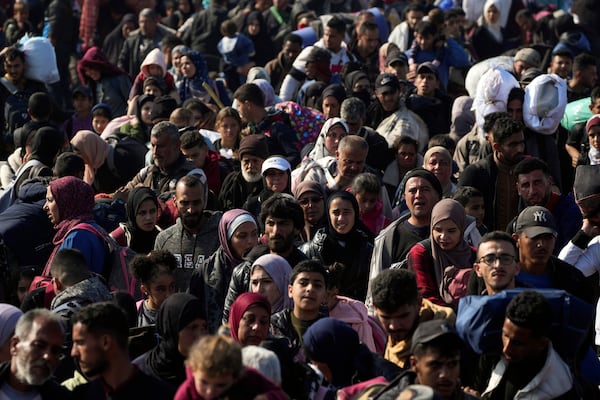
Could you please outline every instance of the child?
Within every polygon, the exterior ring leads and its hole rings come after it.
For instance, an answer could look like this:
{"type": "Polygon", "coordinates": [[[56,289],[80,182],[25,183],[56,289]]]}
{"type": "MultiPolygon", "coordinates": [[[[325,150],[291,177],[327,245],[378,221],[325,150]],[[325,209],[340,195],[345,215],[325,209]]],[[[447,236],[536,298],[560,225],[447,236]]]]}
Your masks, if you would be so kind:
{"type": "Polygon", "coordinates": [[[167,70],[166,62],[163,54],[160,49],[156,48],[147,55],[142,63],[140,72],[135,79],[129,95],[129,100],[132,100],[136,96],[143,94],[143,83],[148,77],[152,77],[164,79],[164,84],[166,88],[166,94],[176,98],[179,103],[174,78],[167,70]]]}
{"type": "Polygon", "coordinates": [[[105,103],[98,103],[93,107],[91,111],[92,115],[92,129],[96,134],[101,135],[112,118],[112,111],[109,106],[105,103]]]}
{"type": "Polygon", "coordinates": [[[220,152],[221,156],[230,159],[238,159],[237,152],[239,146],[241,137],[240,134],[242,126],[242,121],[238,111],[230,107],[225,107],[219,111],[216,117],[215,128],[221,137],[214,142],[215,149],[220,152]]]}
{"type": "Polygon", "coordinates": [[[223,37],[219,42],[217,47],[219,52],[223,57],[225,62],[224,71],[228,88],[233,92],[244,82],[248,71],[254,64],[249,58],[253,55],[255,51],[253,42],[243,34],[237,32],[236,24],[231,20],[226,20],[221,25],[221,33],[223,37]]]}
{"type": "Polygon", "coordinates": [[[64,131],[70,141],[79,130],[92,130],[92,116],[91,111],[93,104],[93,98],[91,90],[89,88],[79,85],[74,88],[72,92],[73,107],[75,112],[64,124],[64,131]]]}
{"type": "Polygon", "coordinates": [[[380,197],[380,192],[381,184],[379,180],[374,174],[368,173],[362,173],[355,178],[350,188],[350,190],[354,195],[359,205],[360,219],[366,227],[370,230],[373,235],[377,236],[381,230],[390,224],[391,220],[383,214],[383,203],[380,197]]]}
{"type": "MultiPolygon", "coordinates": [[[[286,337],[290,343],[289,347],[294,356],[301,352],[302,342],[302,337],[310,325],[322,317],[321,310],[321,305],[326,302],[328,277],[325,269],[321,262],[316,260],[306,260],[299,263],[293,268],[288,289],[288,295],[293,299],[293,310],[286,309],[271,315],[272,335],[286,337]]],[[[304,356],[302,352],[297,359],[302,360],[304,356]]]]}
{"type": "MultiPolygon", "coordinates": [[[[460,203],[464,207],[466,215],[468,215],[475,218],[477,229],[482,236],[488,231],[488,229],[483,222],[485,215],[485,210],[484,197],[481,191],[471,186],[465,186],[463,187],[458,187],[452,198],[460,203]]],[[[474,245],[476,244],[470,243],[474,245]]]]}
{"type": "Polygon", "coordinates": [[[141,282],[141,290],[144,295],[144,299],[137,302],[138,321],[137,327],[156,325],[156,317],[161,304],[175,291],[175,283],[174,272],[177,267],[177,261],[173,255],[166,251],[159,250],[150,252],[149,256],[141,255],[137,255],[131,262],[130,266],[132,274],[137,280],[141,282]]]}
{"type": "Polygon", "coordinates": [[[3,29],[6,35],[7,45],[12,45],[18,42],[24,35],[28,33],[32,36],[36,36],[36,31],[29,20],[29,8],[25,1],[18,0],[14,3],[13,10],[13,17],[5,21],[3,29]]]}
{"type": "Polygon", "coordinates": [[[252,399],[258,398],[276,400],[289,398],[282,389],[252,368],[247,368],[243,366],[241,347],[233,339],[220,335],[208,335],[203,337],[193,345],[186,363],[186,372],[187,378],[179,388],[174,398],[176,400],[186,400],[190,399],[207,400],[222,398],[239,399],[243,398],[252,399]]]}
{"type": "Polygon", "coordinates": [[[190,161],[194,163],[195,168],[200,168],[206,173],[208,188],[217,195],[220,191],[222,180],[226,174],[231,171],[226,171],[222,174],[219,161],[220,157],[219,153],[210,150],[203,136],[197,130],[187,131],[181,135],[181,140],[180,149],[182,154],[190,161]]]}

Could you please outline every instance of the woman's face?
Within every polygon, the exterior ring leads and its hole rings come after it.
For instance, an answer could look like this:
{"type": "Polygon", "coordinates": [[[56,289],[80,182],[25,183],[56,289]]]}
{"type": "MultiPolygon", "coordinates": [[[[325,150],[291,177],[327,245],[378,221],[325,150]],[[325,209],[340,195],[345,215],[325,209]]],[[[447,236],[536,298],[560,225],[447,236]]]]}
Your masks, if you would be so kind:
{"type": "Polygon", "coordinates": [[[230,240],[230,248],[232,252],[236,258],[240,259],[253,247],[258,244],[258,236],[257,229],[256,225],[251,222],[244,222],[236,229],[232,236],[230,240]]]}
{"type": "Polygon", "coordinates": [[[486,21],[490,24],[495,24],[499,21],[500,17],[500,14],[498,9],[494,5],[490,5],[492,6],[489,6],[485,14],[486,21]]]}
{"type": "Polygon", "coordinates": [[[57,225],[61,221],[60,219],[59,208],[55,198],[51,191],[51,187],[47,187],[46,200],[43,207],[44,210],[47,214],[50,221],[53,225],[57,225]]]}
{"type": "Polygon", "coordinates": [[[425,168],[434,174],[438,179],[443,187],[449,184],[451,176],[452,170],[452,165],[450,161],[449,161],[439,153],[434,153],[428,160],[427,164],[425,168]]]}
{"type": "Polygon", "coordinates": [[[314,192],[304,192],[298,199],[299,202],[304,212],[305,220],[309,223],[314,225],[320,221],[324,214],[325,210],[325,206],[323,197],[319,194],[314,192]]]}
{"type": "Polygon", "coordinates": [[[148,102],[144,103],[140,111],[141,118],[143,122],[147,125],[151,125],[152,124],[151,113],[152,108],[154,103],[151,101],[146,101],[148,102]]]}
{"type": "Polygon", "coordinates": [[[254,293],[258,293],[266,297],[270,304],[274,306],[280,298],[282,294],[280,292],[277,286],[271,277],[263,268],[259,266],[255,266],[252,272],[250,280],[250,291],[254,293]]]}
{"type": "Polygon", "coordinates": [[[195,76],[196,72],[196,68],[194,64],[191,59],[187,56],[182,56],[180,61],[181,63],[180,70],[181,68],[181,74],[186,78],[192,78],[195,76]]]}
{"type": "Polygon", "coordinates": [[[175,52],[172,52],[172,63],[177,73],[180,73],[181,61],[181,57],[184,55],[179,51],[175,52]]]}
{"type": "Polygon", "coordinates": [[[221,134],[221,143],[222,147],[229,148],[233,148],[235,145],[241,129],[241,127],[237,120],[231,117],[224,117],[220,122],[217,127],[217,131],[221,134]]]}
{"type": "Polygon", "coordinates": [[[341,105],[337,98],[333,96],[328,96],[323,99],[322,104],[323,113],[325,114],[326,118],[340,117],[340,111],[341,105]]]}
{"type": "Polygon", "coordinates": [[[260,32],[260,23],[257,18],[254,20],[250,21],[248,27],[248,34],[252,36],[255,36],[259,34],[260,32]]]}
{"type": "Polygon", "coordinates": [[[101,78],[101,73],[99,69],[88,67],[84,67],[84,74],[94,81],[99,81],[101,78]]]}
{"type": "Polygon", "coordinates": [[[588,138],[591,149],[592,148],[596,150],[600,150],[600,126],[592,126],[589,131],[588,134],[588,138]]]}
{"type": "Polygon", "coordinates": [[[333,228],[337,232],[341,234],[346,234],[350,232],[354,226],[355,216],[354,209],[350,201],[342,198],[336,198],[330,203],[329,214],[330,221],[333,228]]]}
{"type": "Polygon", "coordinates": [[[136,215],[135,221],[138,228],[146,232],[150,232],[155,229],[155,227],[157,220],[157,208],[153,200],[147,199],[141,203],[137,210],[136,215]]]}
{"type": "Polygon", "coordinates": [[[265,171],[265,175],[266,188],[276,193],[281,193],[285,191],[287,187],[289,178],[287,171],[282,171],[275,168],[271,168],[265,171]]]}
{"type": "Polygon", "coordinates": [[[122,35],[125,38],[127,38],[132,30],[134,30],[135,26],[133,22],[127,22],[123,24],[121,29],[122,35]]]}
{"type": "Polygon", "coordinates": [[[207,323],[205,319],[197,318],[184,327],[179,333],[178,338],[178,350],[180,354],[186,357],[188,356],[190,348],[194,344],[196,340],[203,336],[207,333],[207,323]]]}
{"type": "Polygon", "coordinates": [[[162,272],[151,282],[146,286],[144,284],[142,289],[147,295],[150,308],[157,310],[163,302],[171,295],[175,292],[175,280],[173,274],[166,272],[162,272]]]}
{"type": "Polygon", "coordinates": [[[239,341],[242,346],[253,345],[258,345],[267,338],[270,325],[270,316],[267,311],[267,310],[260,306],[256,305],[248,308],[244,313],[239,323],[238,332],[238,337],[239,341]]]}
{"type": "Polygon", "coordinates": [[[358,92],[365,91],[370,92],[371,86],[369,80],[365,78],[362,78],[354,83],[353,88],[352,88],[354,92],[358,92]]]}
{"type": "Polygon", "coordinates": [[[447,219],[437,222],[433,228],[433,240],[439,245],[442,250],[448,251],[453,249],[460,243],[462,234],[459,228],[455,222],[449,219],[447,219]]]}
{"type": "Polygon", "coordinates": [[[347,134],[343,127],[339,123],[330,128],[325,137],[325,147],[331,155],[335,155],[338,148],[339,143],[347,134]]]}

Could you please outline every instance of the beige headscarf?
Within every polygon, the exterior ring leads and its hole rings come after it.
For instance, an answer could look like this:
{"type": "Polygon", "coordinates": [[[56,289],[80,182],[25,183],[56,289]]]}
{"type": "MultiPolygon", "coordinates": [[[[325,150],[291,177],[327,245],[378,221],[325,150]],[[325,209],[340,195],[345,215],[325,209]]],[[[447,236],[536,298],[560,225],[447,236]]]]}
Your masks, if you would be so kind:
{"type": "Polygon", "coordinates": [[[71,140],[71,144],[76,152],[81,155],[85,163],[85,168],[83,181],[91,185],[92,185],[94,181],[96,172],[104,163],[110,152],[110,145],[97,134],[88,130],[80,130],[71,140]]]}

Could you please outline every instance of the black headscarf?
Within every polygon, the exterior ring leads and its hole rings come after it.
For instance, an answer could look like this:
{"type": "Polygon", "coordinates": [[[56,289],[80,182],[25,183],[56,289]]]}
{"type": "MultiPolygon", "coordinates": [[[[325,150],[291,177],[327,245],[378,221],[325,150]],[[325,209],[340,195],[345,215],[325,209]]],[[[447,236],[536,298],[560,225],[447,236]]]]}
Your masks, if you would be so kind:
{"type": "Polygon", "coordinates": [[[32,146],[31,155],[31,159],[37,160],[49,167],[52,168],[55,160],[65,141],[65,137],[64,134],[55,128],[47,126],[37,130],[32,139],[31,148],[32,146]]]}
{"type": "Polygon", "coordinates": [[[179,386],[186,378],[184,361],[185,357],[178,352],[178,342],[179,332],[194,320],[199,318],[206,319],[204,305],[195,296],[185,293],[175,293],[167,298],[160,307],[156,320],[157,326],[157,333],[161,336],[161,341],[157,347],[150,351],[146,360],[146,365],[159,377],[163,380],[173,385],[179,386]]]}
{"type": "Polygon", "coordinates": [[[131,234],[131,240],[128,246],[137,253],[146,254],[154,249],[154,242],[158,233],[158,229],[148,232],[139,228],[136,223],[136,218],[137,212],[142,203],[147,200],[152,200],[158,209],[159,206],[157,197],[154,191],[147,187],[134,187],[129,193],[128,200],[126,205],[127,219],[126,223],[128,230],[131,234]]]}

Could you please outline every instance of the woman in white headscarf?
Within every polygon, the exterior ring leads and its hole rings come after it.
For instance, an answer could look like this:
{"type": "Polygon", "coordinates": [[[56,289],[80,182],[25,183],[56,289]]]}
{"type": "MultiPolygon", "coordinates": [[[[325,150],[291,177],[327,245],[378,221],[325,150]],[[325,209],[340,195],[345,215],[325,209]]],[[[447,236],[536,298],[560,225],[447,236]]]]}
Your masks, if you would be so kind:
{"type": "Polygon", "coordinates": [[[472,47],[475,53],[473,56],[479,60],[483,60],[489,58],[500,55],[505,51],[507,46],[501,23],[502,0],[486,0],[484,4],[483,14],[478,20],[478,26],[473,33],[471,37],[472,47]]]}

